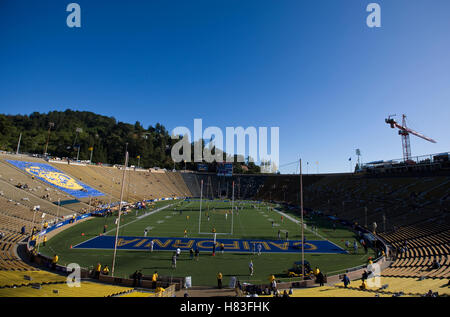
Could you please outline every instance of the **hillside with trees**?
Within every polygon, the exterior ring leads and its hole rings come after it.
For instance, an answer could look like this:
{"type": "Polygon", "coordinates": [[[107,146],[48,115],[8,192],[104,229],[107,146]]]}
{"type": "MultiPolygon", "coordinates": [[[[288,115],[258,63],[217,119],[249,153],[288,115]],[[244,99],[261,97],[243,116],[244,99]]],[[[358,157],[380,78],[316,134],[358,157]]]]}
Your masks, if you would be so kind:
{"type": "MultiPolygon", "coordinates": [[[[66,110],[65,112],[53,111],[46,114],[35,112],[29,115],[0,115],[0,150],[11,152],[16,152],[19,137],[21,133],[20,152],[44,155],[46,147],[49,156],[74,159],[79,155],[79,160],[89,160],[92,152],[92,163],[123,164],[124,160],[125,147],[127,147],[130,159],[130,165],[140,166],[145,168],[156,167],[174,169],[174,163],[171,157],[172,146],[179,140],[172,140],[169,133],[165,127],[159,123],[144,128],[138,120],[133,124],[118,122],[115,118],[99,115],[91,112],[66,110]]],[[[234,162],[233,167],[234,173],[260,173],[260,167],[251,162],[241,163],[234,162]]],[[[175,168],[193,170],[197,169],[195,163],[177,163],[175,168]]],[[[216,167],[215,163],[207,163],[210,172],[216,172],[216,167]]]]}

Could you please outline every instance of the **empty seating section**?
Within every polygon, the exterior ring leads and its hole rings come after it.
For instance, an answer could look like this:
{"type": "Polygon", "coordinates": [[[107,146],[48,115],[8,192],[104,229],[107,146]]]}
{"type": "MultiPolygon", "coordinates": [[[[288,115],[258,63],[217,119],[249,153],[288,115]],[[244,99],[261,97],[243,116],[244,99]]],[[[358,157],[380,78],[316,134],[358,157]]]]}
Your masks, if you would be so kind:
{"type": "Polygon", "coordinates": [[[380,233],[381,237],[395,248],[396,252],[395,260],[390,267],[383,272],[384,275],[389,276],[428,277],[445,278],[450,276],[450,225],[443,223],[429,222],[415,225],[401,227],[392,232],[380,233]]]}
{"type": "MultiPolygon", "coordinates": [[[[54,187],[49,185],[34,178],[17,168],[3,160],[0,160],[0,179],[6,181],[17,188],[20,184],[22,187],[27,186],[21,189],[26,193],[31,193],[36,196],[47,201],[52,202],[71,200],[74,198],[69,195],[60,191],[54,187]]],[[[88,205],[79,203],[78,203],[64,205],[67,208],[75,211],[79,211],[84,208],[88,205]]]]}
{"type": "MultiPolygon", "coordinates": [[[[44,220],[49,221],[55,219],[50,215],[46,215],[42,219],[42,212],[36,211],[35,217],[34,212],[31,208],[20,203],[9,200],[1,196],[0,199],[0,215],[5,216],[5,220],[10,218],[10,222],[14,222],[21,223],[26,227],[33,227],[33,216],[35,219],[35,223],[40,222],[44,220]]],[[[22,227],[15,226],[14,229],[18,231],[22,227]]],[[[1,222],[0,227],[5,224],[7,222],[1,222]]]]}
{"type": "MultiPolygon", "coordinates": [[[[348,289],[331,286],[325,286],[321,287],[315,287],[303,289],[293,289],[293,294],[289,297],[375,297],[376,293],[369,292],[356,289],[348,289]]],[[[388,294],[378,293],[378,296],[383,297],[389,297],[393,295],[388,294]]],[[[282,289],[281,293],[284,291],[282,289]]]]}
{"type": "Polygon", "coordinates": [[[192,173],[180,173],[180,175],[189,190],[190,194],[191,192],[191,197],[200,197],[201,192],[200,189],[200,183],[198,179],[196,174],[192,173]]]}
{"type": "MultiPolygon", "coordinates": [[[[184,194],[189,193],[186,186],[176,184],[175,180],[179,181],[183,180],[179,175],[174,178],[171,172],[166,172],[154,173],[147,171],[128,169],[125,178],[124,201],[133,202],[150,199],[188,196],[184,194]]],[[[110,199],[113,201],[119,201],[121,190],[121,183],[123,175],[123,170],[115,167],[87,166],[83,166],[63,164],[53,164],[59,169],[81,181],[103,192],[106,196],[97,198],[108,204],[110,199]]]]}
{"type": "Polygon", "coordinates": [[[34,268],[28,265],[24,262],[17,256],[15,252],[15,248],[16,244],[25,238],[19,233],[6,233],[0,241],[0,272],[7,270],[12,270],[16,271],[17,270],[21,271],[34,270],[34,268]]]}
{"type": "Polygon", "coordinates": [[[35,195],[34,193],[21,190],[10,184],[0,179],[0,196],[21,204],[28,207],[32,209],[36,206],[40,206],[40,211],[51,215],[55,217],[60,216],[58,217],[69,215],[74,213],[74,211],[68,209],[63,206],[58,207],[58,205],[56,205],[35,195]]]}
{"type": "Polygon", "coordinates": [[[131,292],[133,288],[117,286],[84,281],[80,283],[80,287],[70,287],[65,283],[45,284],[41,284],[39,288],[34,287],[31,285],[14,288],[0,288],[0,297],[108,297],[131,292]]]}
{"type": "MultiPolygon", "coordinates": [[[[441,295],[450,295],[450,289],[448,286],[448,279],[443,279],[427,278],[423,279],[403,277],[391,277],[381,276],[376,284],[374,278],[370,283],[366,283],[368,289],[362,292],[367,292],[386,294],[393,294],[402,292],[406,295],[415,296],[421,296],[426,294],[430,289],[433,292],[437,292],[441,295]]],[[[359,288],[361,284],[361,280],[357,280],[350,283],[348,289],[356,290],[361,292],[359,288]]],[[[343,283],[339,283],[334,286],[344,289],[343,283]]]]}
{"type": "Polygon", "coordinates": [[[56,274],[44,271],[34,270],[36,271],[29,271],[25,272],[21,271],[0,271],[0,288],[9,287],[16,287],[27,286],[36,283],[42,284],[59,283],[66,281],[66,277],[56,274]]]}
{"type": "Polygon", "coordinates": [[[178,189],[179,193],[179,196],[184,197],[192,197],[192,194],[187,186],[184,182],[182,177],[180,173],[176,172],[168,172],[167,174],[171,180],[178,189]]]}

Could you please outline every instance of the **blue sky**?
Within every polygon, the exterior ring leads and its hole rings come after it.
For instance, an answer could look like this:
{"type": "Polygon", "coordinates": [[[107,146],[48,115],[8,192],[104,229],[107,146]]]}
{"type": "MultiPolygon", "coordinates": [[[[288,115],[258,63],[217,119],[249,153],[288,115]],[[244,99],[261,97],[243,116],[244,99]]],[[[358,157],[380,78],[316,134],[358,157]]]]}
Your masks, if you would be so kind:
{"type": "MultiPolygon", "coordinates": [[[[407,113],[410,127],[437,140],[437,145],[411,136],[412,156],[449,151],[450,87],[450,0],[398,0],[394,1],[328,0],[303,1],[299,0],[190,0],[118,1],[80,0],[82,27],[70,29],[66,24],[66,7],[71,1],[45,1],[1,0],[0,5],[0,113],[25,114],[70,109],[91,111],[131,123],[139,120],[145,127],[160,122],[170,130],[178,126],[193,128],[193,118],[203,118],[203,126],[234,127],[280,127],[280,165],[295,161],[300,157],[310,164],[310,172],[318,170],[314,162],[319,161],[319,172],[345,172],[349,170],[349,156],[355,161],[355,148],[361,149],[363,161],[402,158],[401,138],[383,122],[387,115],[407,113]],[[369,28],[366,24],[366,7],[371,1],[381,5],[381,28],[369,28]]],[[[290,165],[280,171],[293,172],[297,166],[290,165]]]]}

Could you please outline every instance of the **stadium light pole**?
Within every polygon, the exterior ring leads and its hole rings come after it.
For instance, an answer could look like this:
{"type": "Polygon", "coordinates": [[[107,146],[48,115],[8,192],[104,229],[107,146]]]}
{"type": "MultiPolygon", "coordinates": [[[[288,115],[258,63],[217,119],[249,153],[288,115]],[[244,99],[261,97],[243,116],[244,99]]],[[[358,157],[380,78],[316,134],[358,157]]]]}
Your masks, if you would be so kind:
{"type": "Polygon", "coordinates": [[[77,161],[79,160],[80,146],[81,145],[78,145],[77,154],[76,162],[77,161]]]}
{"type": "Polygon", "coordinates": [[[115,237],[114,250],[112,267],[111,274],[114,278],[115,263],[117,250],[118,232],[119,233],[120,220],[122,205],[124,188],[124,184],[125,180],[126,170],[128,163],[128,152],[126,152],[125,160],[125,164],[122,179],[122,183],[121,190],[119,207],[118,214],[116,232],[115,237]]]}
{"type": "Polygon", "coordinates": [[[47,155],[48,147],[49,140],[51,131],[51,128],[54,127],[54,123],[53,122],[49,122],[49,126],[47,139],[46,144],[44,151],[44,156],[47,155]]]}
{"type": "Polygon", "coordinates": [[[94,147],[93,146],[89,148],[90,152],[91,152],[90,157],[90,161],[89,159],[90,164],[92,164],[92,160],[94,147]]]}
{"type": "Polygon", "coordinates": [[[19,153],[20,145],[22,134],[23,133],[20,133],[17,147],[16,154],[17,156],[19,153]]]}
{"type": "Polygon", "coordinates": [[[303,194],[302,167],[302,162],[300,158],[300,166],[299,164],[300,172],[300,199],[301,219],[301,241],[302,250],[301,248],[302,254],[302,279],[305,280],[304,258],[304,232],[303,213],[303,194]]]}

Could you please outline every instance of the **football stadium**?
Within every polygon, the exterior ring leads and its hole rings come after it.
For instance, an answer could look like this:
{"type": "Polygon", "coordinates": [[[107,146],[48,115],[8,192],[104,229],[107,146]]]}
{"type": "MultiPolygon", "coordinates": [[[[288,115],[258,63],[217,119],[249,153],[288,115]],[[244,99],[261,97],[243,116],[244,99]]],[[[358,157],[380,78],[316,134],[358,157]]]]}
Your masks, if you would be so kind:
{"type": "MultiPolygon", "coordinates": [[[[128,4],[111,4],[111,16],[124,15],[125,20],[105,29],[101,1],[80,1],[58,8],[48,1],[41,4],[7,0],[0,8],[0,19],[12,26],[2,29],[8,49],[1,53],[0,96],[0,297],[59,298],[73,297],[146,298],[162,297],[291,298],[320,297],[450,297],[450,181],[448,65],[449,40],[446,34],[448,3],[436,1],[436,5],[418,26],[413,41],[396,42],[408,32],[393,16],[401,14],[403,6],[380,0],[378,6],[349,4],[344,10],[334,1],[329,13],[303,1],[279,3],[247,1],[211,4],[204,1],[173,1],[176,10],[159,1],[150,1],[140,10],[128,4]],[[372,41],[389,52],[369,53],[381,61],[376,65],[359,58],[354,39],[359,39],[366,50],[372,41]],[[332,20],[336,29],[319,27],[315,19],[329,17],[339,11],[348,23],[332,20]],[[303,30],[298,44],[290,27],[301,27],[300,20],[318,30],[303,30]],[[33,22],[42,34],[31,36],[30,11],[37,12],[33,22]],[[367,66],[377,79],[367,79],[361,70],[367,66]],[[383,9],[383,24],[377,24],[379,7],[383,9]],[[368,98],[374,88],[385,95],[368,98]],[[269,129],[271,146],[268,154],[266,140],[269,129]],[[64,65],[75,67],[64,76],[64,65]],[[31,51],[14,53],[22,45],[31,51]],[[293,16],[293,9],[302,12],[300,19],[293,16]],[[420,59],[426,66],[411,67],[420,59]],[[152,18],[144,24],[145,10],[152,18]],[[194,122],[193,133],[184,127],[194,122]],[[361,13],[354,22],[351,12],[361,13]],[[233,141],[229,147],[229,124],[233,141]],[[391,98],[392,104],[380,106],[391,98]]],[[[423,1],[407,2],[411,11],[424,13],[423,1]]]]}

